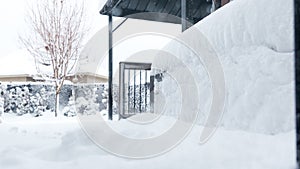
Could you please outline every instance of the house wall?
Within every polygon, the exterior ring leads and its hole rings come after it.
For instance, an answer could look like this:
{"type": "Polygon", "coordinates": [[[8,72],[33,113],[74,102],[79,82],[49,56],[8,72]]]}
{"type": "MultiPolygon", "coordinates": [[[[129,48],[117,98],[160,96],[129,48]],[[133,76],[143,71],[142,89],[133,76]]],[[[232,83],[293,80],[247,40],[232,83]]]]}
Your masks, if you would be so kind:
{"type": "Polygon", "coordinates": [[[34,81],[33,78],[29,77],[0,77],[0,81],[3,82],[33,82],[34,81]]]}
{"type": "Polygon", "coordinates": [[[86,76],[86,82],[89,83],[94,83],[92,82],[99,83],[105,83],[109,81],[105,78],[90,76],[86,76]]]}

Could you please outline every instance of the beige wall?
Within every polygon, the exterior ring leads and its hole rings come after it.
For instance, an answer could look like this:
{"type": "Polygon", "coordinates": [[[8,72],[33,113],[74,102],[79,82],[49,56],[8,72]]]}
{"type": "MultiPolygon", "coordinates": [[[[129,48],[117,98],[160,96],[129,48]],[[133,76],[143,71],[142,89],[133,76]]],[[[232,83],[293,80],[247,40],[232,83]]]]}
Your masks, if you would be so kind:
{"type": "Polygon", "coordinates": [[[34,81],[33,78],[29,77],[0,77],[0,82],[33,82],[34,81]]]}
{"type": "Polygon", "coordinates": [[[105,83],[109,81],[105,78],[100,77],[86,76],[86,82],[89,83],[94,83],[92,82],[99,83],[105,83]]]}

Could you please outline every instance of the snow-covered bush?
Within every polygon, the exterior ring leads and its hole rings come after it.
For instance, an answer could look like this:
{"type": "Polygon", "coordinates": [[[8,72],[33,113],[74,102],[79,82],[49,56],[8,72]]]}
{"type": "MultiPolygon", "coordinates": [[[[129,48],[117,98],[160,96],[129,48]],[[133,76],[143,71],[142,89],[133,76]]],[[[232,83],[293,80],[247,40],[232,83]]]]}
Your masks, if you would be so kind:
{"type": "Polygon", "coordinates": [[[25,114],[30,114],[35,117],[40,116],[43,114],[41,113],[47,111],[45,110],[50,110],[52,106],[51,104],[51,100],[53,97],[51,93],[51,91],[52,87],[50,86],[45,85],[27,84],[8,84],[4,92],[5,97],[4,102],[4,112],[6,113],[10,113],[15,114],[19,116],[21,116],[25,114]]]}
{"type": "Polygon", "coordinates": [[[4,112],[4,95],[6,86],[1,84],[0,82],[0,117],[4,112]]]}
{"type": "Polygon", "coordinates": [[[69,102],[69,99],[72,95],[73,85],[65,84],[62,88],[60,93],[59,100],[59,105],[61,111],[64,107],[68,106],[69,102]]]}
{"type": "Polygon", "coordinates": [[[87,115],[91,114],[95,114],[95,113],[103,110],[107,108],[107,93],[105,85],[101,84],[95,84],[91,85],[79,85],[74,87],[75,92],[75,100],[77,113],[85,114],[87,115]]]}
{"type": "MultiPolygon", "coordinates": [[[[0,96],[0,116],[1,114],[1,98],[3,98],[3,112],[18,115],[16,116],[21,116],[25,114],[30,114],[35,117],[40,116],[47,112],[50,113],[54,111],[55,105],[55,91],[54,86],[50,84],[38,83],[10,83],[5,85],[1,85],[0,92],[3,92],[3,97],[0,96]]],[[[96,113],[107,108],[107,87],[103,84],[80,85],[76,86],[68,84],[68,85],[63,86],[60,96],[60,110],[63,115],[68,116],[76,116],[77,113],[82,113],[87,115],[96,113]]]]}
{"type": "MultiPolygon", "coordinates": [[[[113,114],[118,114],[119,110],[119,86],[116,84],[114,84],[113,87],[113,114]]],[[[107,90],[108,92],[108,89],[107,90]]]]}
{"type": "Polygon", "coordinates": [[[46,106],[45,109],[47,110],[54,111],[55,107],[55,96],[53,92],[55,90],[53,85],[47,84],[31,84],[31,86],[32,94],[37,96],[38,98],[40,95],[41,99],[41,104],[45,105],[46,106]]]}
{"type": "Polygon", "coordinates": [[[76,106],[75,108],[76,104],[73,96],[72,95],[69,99],[67,106],[64,107],[62,113],[63,111],[64,116],[71,117],[76,116],[76,106]]]}

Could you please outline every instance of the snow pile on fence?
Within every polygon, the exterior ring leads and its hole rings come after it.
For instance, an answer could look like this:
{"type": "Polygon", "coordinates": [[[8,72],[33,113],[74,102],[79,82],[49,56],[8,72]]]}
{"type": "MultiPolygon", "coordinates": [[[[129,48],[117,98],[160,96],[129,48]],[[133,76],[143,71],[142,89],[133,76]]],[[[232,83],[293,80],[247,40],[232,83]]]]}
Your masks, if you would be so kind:
{"type": "MultiPolygon", "coordinates": [[[[198,28],[206,37],[214,49],[222,65],[226,83],[226,100],[224,114],[221,125],[228,129],[233,129],[250,131],[273,134],[294,130],[295,126],[294,100],[293,57],[294,53],[293,38],[293,2],[290,0],[279,0],[275,2],[271,2],[267,0],[235,0],[198,23],[194,27],[198,28]]],[[[200,110],[199,123],[203,125],[207,119],[212,97],[212,93],[210,79],[205,69],[205,65],[198,61],[196,56],[187,48],[182,47],[177,41],[173,41],[163,49],[180,58],[181,63],[182,62],[190,68],[198,85],[200,110]]],[[[169,78],[169,80],[165,79],[162,85],[162,90],[167,97],[167,100],[172,100],[172,103],[167,106],[166,110],[172,113],[174,107],[178,106],[180,101],[175,101],[179,94],[174,94],[177,86],[171,85],[173,79],[169,78]]],[[[178,72],[183,68],[174,61],[169,61],[162,64],[162,56],[158,56],[154,63],[160,65],[165,64],[167,73],[178,72]]],[[[189,38],[190,43],[200,44],[203,38],[191,33],[188,30],[182,35],[189,38]]]]}

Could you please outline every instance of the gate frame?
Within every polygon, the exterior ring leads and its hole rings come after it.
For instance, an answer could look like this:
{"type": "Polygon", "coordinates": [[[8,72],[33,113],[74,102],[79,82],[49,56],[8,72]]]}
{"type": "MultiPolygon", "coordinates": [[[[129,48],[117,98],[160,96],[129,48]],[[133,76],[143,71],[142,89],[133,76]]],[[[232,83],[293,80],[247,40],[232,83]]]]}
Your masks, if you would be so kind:
{"type": "MultiPolygon", "coordinates": [[[[125,98],[125,70],[139,70],[150,71],[152,66],[152,63],[133,62],[120,62],[119,65],[119,119],[126,118],[127,118],[131,115],[125,115],[125,108],[124,104],[125,98]]],[[[154,89],[153,85],[150,85],[150,105],[152,110],[153,103],[152,105],[151,102],[153,102],[153,89],[154,89]]],[[[150,84],[154,82],[150,75],[150,84]]]]}

